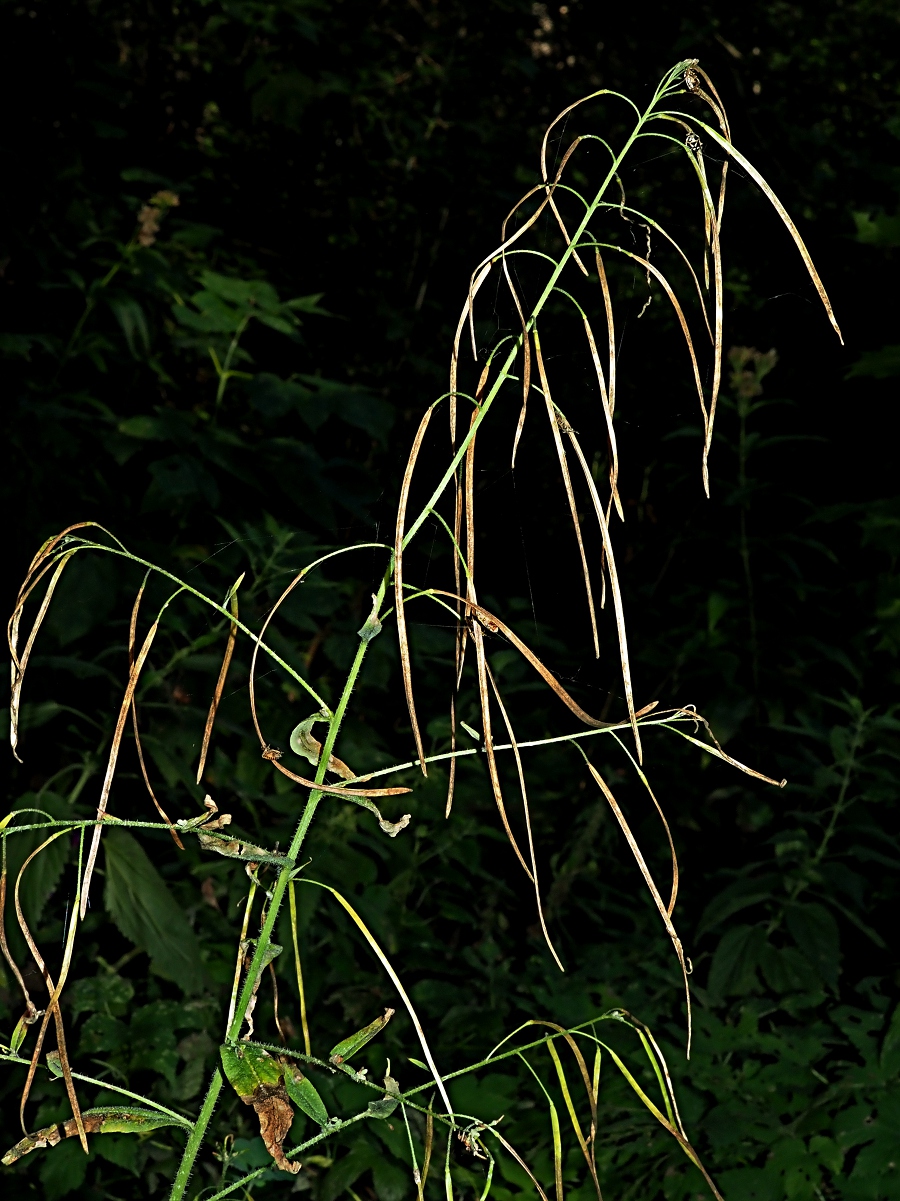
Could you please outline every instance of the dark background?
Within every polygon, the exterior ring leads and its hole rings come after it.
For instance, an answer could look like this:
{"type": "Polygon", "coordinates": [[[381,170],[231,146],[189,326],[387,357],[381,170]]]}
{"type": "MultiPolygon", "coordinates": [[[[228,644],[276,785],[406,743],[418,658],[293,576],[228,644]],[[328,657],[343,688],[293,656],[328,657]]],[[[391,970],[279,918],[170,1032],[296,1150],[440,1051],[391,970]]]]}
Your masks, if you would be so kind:
{"type": "MultiPolygon", "coordinates": [[[[138,553],[220,596],[243,570],[242,616],[257,624],[294,570],[336,545],[390,536],[403,462],[425,404],[445,390],[451,340],[472,267],[497,244],[501,219],[537,178],[539,138],[557,110],[598,86],[622,90],[640,104],[672,63],[697,56],[724,96],[735,140],[794,215],[830,293],[846,344],[838,344],[785,230],[754,186],[734,170],[725,218],[726,346],[778,351],[745,430],[743,479],[739,459],[741,380],[726,380],[707,502],[699,484],[699,423],[682,347],[660,294],[638,323],[646,285],[624,269],[613,277],[623,315],[618,423],[626,520],[616,535],[639,703],[696,704],[733,756],[790,783],[777,794],[663,736],[647,736],[647,771],[673,825],[682,871],[678,926],[694,965],[695,1051],[687,1065],[677,965],[622,838],[573,751],[550,750],[529,760],[530,792],[550,929],[568,972],[552,967],[480,768],[463,766],[453,819],[443,823],[445,778],[412,779],[412,827],[389,843],[361,810],[324,805],[309,844],[310,874],[350,893],[409,984],[443,1065],[463,1067],[529,1017],[574,1023],[621,1004],[652,1025],[670,1054],[689,1130],[728,1200],[899,1197],[900,1031],[897,1022],[897,654],[900,649],[900,514],[890,413],[899,374],[894,270],[899,242],[898,5],[878,1],[617,7],[587,3],[184,3],[3,4],[3,303],[6,553],[9,604],[39,542],[73,521],[99,520],[138,553]],[[209,313],[241,312],[240,288],[218,303],[203,279],[267,282],[272,324],[252,321],[221,404],[209,347],[222,357],[229,339],[209,313]]],[[[111,842],[63,1007],[78,1069],[195,1110],[215,1058],[246,882],[239,869],[158,835],[111,842]]],[[[518,403],[512,396],[479,446],[479,590],[592,712],[623,713],[613,644],[595,665],[558,481],[533,411],[515,474],[507,463],[518,403]]],[[[35,805],[59,816],[92,812],[125,677],[128,612],[142,572],[98,554],[70,566],[42,631],[25,689],[23,765],[11,771],[9,808],[35,805]]],[[[199,606],[172,607],[141,685],[140,714],[155,791],[173,817],[197,812],[196,746],[225,638],[199,606]]],[[[363,552],[327,569],[286,607],[274,641],[334,701],[383,560],[363,552]]],[[[179,1149],[163,1132],[151,1139],[103,1136],[86,1159],[73,1141],[5,1169],[22,1196],[164,1197],[179,1149]]],[[[370,1020],[393,995],[376,965],[328,906],[301,895],[301,932],[316,1051],[370,1020]]],[[[300,803],[260,762],[246,706],[247,652],[238,648],[204,785],[254,842],[286,843],[300,803]]],[[[605,1067],[598,1154],[606,1197],[706,1196],[701,1179],[605,1067]]],[[[412,1196],[401,1130],[373,1124],[333,1144],[297,1178],[318,1200],[412,1196]]],[[[373,647],[338,753],[360,771],[411,756],[411,740],[389,628],[373,647]]],[[[531,1148],[545,1188],[553,1178],[544,1101],[532,1081],[499,1071],[458,1092],[459,1106],[505,1120],[512,1141],[531,1148]]],[[[447,746],[451,634],[421,609],[412,628],[421,715],[433,750],[447,746]]],[[[24,906],[53,965],[73,880],[68,849],[56,843],[25,879],[24,906]]],[[[576,728],[498,641],[488,648],[521,738],[576,728]]],[[[213,1193],[234,1135],[232,1176],[266,1157],[237,1098],[223,1104],[193,1187],[213,1193]]],[[[696,230],[700,201],[648,153],[634,159],[624,187],[684,231],[696,230]]],[[[667,847],[621,752],[590,743],[594,763],[614,779],[655,871],[665,878],[667,847]]],[[[587,445],[601,445],[579,355],[559,334],[547,363],[587,445]]],[[[274,672],[260,682],[263,723],[280,745],[311,706],[274,672]]],[[[404,1088],[418,1082],[410,1026],[399,1016],[362,1057],[379,1074],[388,1052],[404,1088]]],[[[121,816],[153,816],[128,739],[112,806],[121,816]]],[[[449,587],[451,558],[427,526],[409,568],[417,580],[449,587]]],[[[29,1130],[67,1116],[61,1087],[40,1077],[27,1113],[29,1130]]],[[[6,1142],[16,1142],[22,1068],[4,1069],[6,1142]]],[[[485,303],[477,333],[482,353],[511,321],[501,301],[485,303]]],[[[281,1010],[300,1029],[289,953],[278,961],[281,1010]]],[[[500,1201],[529,1192],[526,1177],[506,1162],[493,1190],[500,1201]]],[[[0,979],[7,1035],[22,1007],[7,970],[0,979]]],[[[565,1168],[569,1195],[588,1197],[575,1148],[565,1168]]],[[[272,1172],[254,1196],[286,1196],[296,1181],[272,1172]]],[[[595,110],[594,128],[621,137],[619,110],[595,110]]],[[[459,1195],[480,1195],[478,1170],[458,1165],[459,1195]]],[[[437,435],[425,448],[425,470],[438,470],[446,448],[437,435]]],[[[275,1038],[270,994],[260,1002],[258,1029],[275,1038]]],[[[9,841],[11,877],[23,860],[22,838],[9,841]]],[[[462,716],[478,725],[470,683],[462,716]]],[[[11,949],[26,959],[8,907],[11,949]]]]}

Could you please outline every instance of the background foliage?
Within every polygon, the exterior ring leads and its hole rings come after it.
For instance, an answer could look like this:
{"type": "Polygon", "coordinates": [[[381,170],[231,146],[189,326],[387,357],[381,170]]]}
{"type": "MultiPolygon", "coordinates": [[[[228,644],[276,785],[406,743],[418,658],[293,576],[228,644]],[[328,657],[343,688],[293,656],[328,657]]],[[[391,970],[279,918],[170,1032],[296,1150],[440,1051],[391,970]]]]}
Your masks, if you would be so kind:
{"type": "MultiPolygon", "coordinates": [[[[675,966],[618,835],[569,752],[544,756],[532,799],[552,924],[568,973],[550,965],[477,770],[463,772],[453,821],[444,823],[441,776],[416,784],[410,829],[390,844],[350,807],[326,808],[308,847],[318,879],[339,881],[403,971],[448,1069],[479,1057],[514,1024],[533,1016],[574,1023],[618,1003],[653,1025],[677,1066],[686,1124],[729,1200],[899,1197],[900,1035],[896,922],[900,502],[885,418],[900,366],[890,272],[900,243],[896,5],[880,0],[681,6],[610,15],[604,6],[419,0],[32,4],[3,3],[7,186],[3,260],[7,560],[19,576],[41,538],[74,520],[96,518],[153,559],[191,570],[222,593],[247,569],[242,614],[257,623],[290,572],[334,543],[382,534],[398,487],[397,472],[424,404],[443,389],[447,350],[467,279],[515,198],[535,179],[538,136],[558,109],[597,85],[643,96],[670,62],[696,54],[724,91],[736,136],[801,222],[846,334],[847,348],[833,346],[802,272],[749,183],[736,181],[725,226],[730,344],[778,355],[736,354],[713,466],[713,503],[701,500],[692,400],[680,387],[661,304],[638,321],[641,279],[621,352],[631,374],[619,421],[629,460],[623,570],[641,699],[698,704],[732,754],[790,782],[782,793],[746,785],[690,752],[659,746],[653,780],[675,822],[683,872],[681,925],[695,968],[697,1044],[686,1065],[675,966]]],[[[124,833],[107,844],[103,902],[89,914],[67,1015],[86,1069],[119,1081],[126,1074],[167,1104],[194,1103],[215,1054],[245,881],[235,866],[124,833]]],[[[76,560],[64,580],[27,687],[25,765],[12,773],[10,804],[89,814],[126,669],[128,597],[138,583],[124,569],[76,560]]],[[[491,570],[567,686],[615,713],[614,668],[588,659],[574,585],[531,531],[563,520],[540,487],[523,494],[500,455],[484,465],[485,528],[506,536],[491,570]]],[[[154,788],[173,817],[196,812],[195,753],[225,633],[185,604],[159,635],[139,704],[154,788]]],[[[371,1018],[392,996],[376,966],[331,912],[300,896],[314,1051],[371,1018]]],[[[178,1139],[103,1137],[87,1159],[72,1140],[15,1168],[22,1196],[163,1197],[178,1139]]],[[[236,663],[205,783],[253,841],[287,841],[297,798],[271,781],[244,718],[247,663],[236,663]]],[[[379,566],[361,557],[350,585],[324,573],[287,604],[277,638],[327,697],[347,660],[379,566]]],[[[703,1196],[702,1182],[613,1085],[602,1115],[602,1178],[608,1197],[703,1196]]],[[[409,1196],[401,1130],[382,1123],[310,1160],[296,1181],[272,1172],[259,1196],[307,1190],[319,1201],[409,1196]]],[[[393,650],[378,639],[339,753],[349,762],[388,763],[410,747],[393,650]]],[[[543,1111],[501,1071],[457,1092],[460,1105],[510,1117],[550,1170],[543,1111]]],[[[218,1113],[217,1155],[202,1166],[197,1188],[266,1159],[237,1099],[218,1113]]],[[[59,941],[71,884],[59,855],[31,874],[24,903],[46,945],[59,941]]],[[[285,740],[305,703],[273,673],[262,682],[265,722],[285,740]]],[[[389,1053],[404,1086],[417,1082],[400,1017],[367,1052],[374,1073],[389,1053]]],[[[492,659],[539,737],[552,719],[499,650],[492,659]]],[[[447,664],[446,632],[415,628],[420,680],[447,664]]],[[[115,799],[117,811],[140,817],[147,807],[132,746],[115,799]]],[[[61,1087],[42,1082],[29,1128],[65,1115],[61,1087]]],[[[18,1075],[3,1080],[7,1142],[16,1141],[18,1075]]],[[[300,1027],[288,962],[278,965],[282,1012],[300,1027]]],[[[447,735],[438,690],[428,703],[434,745],[447,735]]],[[[9,979],[2,979],[5,1027],[19,1017],[9,979]]],[[[462,1196],[479,1180],[471,1162],[454,1168],[462,1196]]],[[[499,1201],[529,1191],[511,1168],[499,1201]]],[[[260,1024],[274,1034],[270,1002],[260,1002],[260,1024]]],[[[643,801],[622,788],[638,827],[643,801]]],[[[625,185],[651,189],[650,170],[625,185]]],[[[644,843],[659,842],[648,815],[644,843]]]]}

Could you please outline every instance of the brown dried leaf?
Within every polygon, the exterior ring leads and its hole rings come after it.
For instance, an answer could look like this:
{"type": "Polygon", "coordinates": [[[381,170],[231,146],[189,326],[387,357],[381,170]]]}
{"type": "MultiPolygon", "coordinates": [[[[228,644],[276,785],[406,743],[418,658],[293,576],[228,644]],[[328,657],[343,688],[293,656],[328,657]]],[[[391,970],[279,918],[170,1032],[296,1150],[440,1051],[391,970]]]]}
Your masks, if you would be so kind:
{"type": "Polygon", "coordinates": [[[417,719],[412,683],[409,647],[405,616],[403,590],[403,548],[406,513],[412,478],[418,456],[433,410],[433,404],[426,411],[422,418],[412,446],[402,482],[397,514],[394,557],[395,610],[404,689],[419,761],[423,775],[427,776],[424,748],[417,719]]]}
{"type": "Polygon", "coordinates": [[[283,1143],[289,1132],[294,1119],[294,1112],[282,1083],[274,1086],[260,1085],[252,1098],[241,1098],[247,1103],[252,1104],[259,1121],[260,1133],[267,1150],[280,1170],[295,1174],[300,1171],[302,1164],[296,1161],[289,1161],[284,1154],[283,1143]]]}
{"type": "Polygon", "coordinates": [[[228,600],[234,619],[231,623],[224,656],[216,686],[210,706],[204,731],[196,778],[197,784],[201,782],[218,707],[221,700],[237,637],[238,628],[237,624],[238,610],[237,590],[244,578],[243,573],[231,588],[228,600]]]}
{"type": "MultiPolygon", "coordinates": [[[[142,775],[145,785],[157,811],[169,827],[169,833],[180,850],[184,851],[184,846],[170,819],[163,809],[151,785],[143,753],[138,724],[136,703],[132,694],[131,709],[133,732],[142,775]]],[[[129,673],[134,670],[134,650],[136,643],[136,632],[139,609],[146,584],[146,575],[134,603],[130,623],[128,649],[129,673]]]]}
{"type": "Polygon", "coordinates": [[[136,660],[131,669],[128,682],[121,706],[110,750],[107,767],[98,804],[96,817],[98,823],[95,827],[81,886],[80,918],[84,919],[87,908],[91,880],[99,848],[102,824],[105,815],[112,782],[114,776],[126,719],[132,707],[133,698],[140,675],[158,628],[158,619],[150,628],[136,660]]]}
{"type": "Polygon", "coordinates": [[[580,556],[592,631],[595,658],[599,658],[599,641],[595,608],[593,598],[590,575],[572,483],[555,409],[552,399],[537,328],[533,333],[537,363],[548,416],[550,423],[567,497],[572,521],[580,556]]]}

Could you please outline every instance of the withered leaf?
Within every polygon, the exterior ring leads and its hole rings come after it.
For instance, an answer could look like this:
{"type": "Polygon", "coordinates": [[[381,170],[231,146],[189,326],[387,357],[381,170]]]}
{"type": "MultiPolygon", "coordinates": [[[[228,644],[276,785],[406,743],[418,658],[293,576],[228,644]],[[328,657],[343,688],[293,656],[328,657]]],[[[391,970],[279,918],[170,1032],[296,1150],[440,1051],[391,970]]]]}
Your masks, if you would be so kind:
{"type": "MultiPolygon", "coordinates": [[[[295,727],[290,737],[290,747],[297,754],[303,757],[313,766],[318,765],[322,747],[322,743],[312,734],[312,727],[315,723],[328,720],[327,715],[319,712],[306,719],[295,727]]],[[[340,759],[333,755],[328,760],[328,770],[338,775],[344,779],[353,779],[356,774],[340,759]]]]}
{"type": "Polygon", "coordinates": [[[300,1171],[301,1163],[289,1161],[285,1156],[282,1143],[289,1132],[293,1122],[294,1114],[283,1085],[260,1085],[252,1101],[242,1097],[246,1104],[251,1102],[259,1120],[260,1133],[267,1150],[280,1170],[295,1174],[300,1171]]]}
{"type": "Polygon", "coordinates": [[[269,1154],[280,1169],[292,1173],[300,1171],[300,1163],[287,1160],[283,1148],[283,1142],[292,1125],[294,1113],[283,1083],[284,1064],[261,1047],[241,1043],[233,1045],[224,1045],[219,1049],[224,1074],[243,1102],[253,1107],[259,1120],[261,1136],[269,1154]]]}

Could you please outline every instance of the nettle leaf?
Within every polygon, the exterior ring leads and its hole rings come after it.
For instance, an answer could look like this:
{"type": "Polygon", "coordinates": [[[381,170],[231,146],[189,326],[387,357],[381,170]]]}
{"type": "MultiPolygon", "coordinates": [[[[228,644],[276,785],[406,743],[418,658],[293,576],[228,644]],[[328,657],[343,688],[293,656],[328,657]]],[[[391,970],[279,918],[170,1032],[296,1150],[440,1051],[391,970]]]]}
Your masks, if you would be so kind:
{"type": "Polygon", "coordinates": [[[771,899],[777,895],[782,884],[782,876],[772,873],[760,877],[738,880],[718,894],[707,906],[701,918],[697,932],[698,937],[723,922],[739,910],[771,899]]]}
{"type": "Polygon", "coordinates": [[[786,907],[785,916],[787,926],[801,951],[817,970],[822,980],[832,988],[836,988],[840,967],[839,932],[835,919],[825,907],[817,903],[795,904],[786,907]]]}
{"type": "Polygon", "coordinates": [[[205,976],[198,942],[181,907],[137,840],[125,830],[109,829],[104,838],[106,861],[106,885],[104,897],[107,910],[122,933],[151,957],[153,970],[165,978],[173,980],[188,994],[199,992],[203,987],[205,976]]]}
{"type": "Polygon", "coordinates": [[[174,311],[181,324],[200,333],[215,334],[239,333],[252,317],[288,337],[296,339],[300,320],[296,313],[304,312],[328,315],[317,306],[322,294],[313,295],[282,302],[273,286],[265,280],[250,280],[226,276],[207,270],[201,274],[202,289],[190,298],[192,307],[177,305],[174,311]]]}
{"type": "Polygon", "coordinates": [[[391,405],[367,388],[309,375],[300,375],[287,380],[262,371],[247,382],[246,389],[252,406],[265,417],[274,419],[296,411],[311,431],[316,432],[332,415],[350,426],[361,429],[374,438],[384,439],[394,422],[395,412],[391,405]]]}
{"type": "Polygon", "coordinates": [[[767,983],[775,992],[782,995],[794,992],[810,993],[820,989],[821,981],[818,974],[809,961],[796,947],[789,946],[778,949],[767,942],[762,949],[760,960],[760,968],[767,983]]]}
{"type": "Polygon", "coordinates": [[[867,351],[853,365],[847,374],[847,378],[860,377],[868,377],[883,379],[900,376],[900,346],[890,345],[877,350],[867,351]]]}
{"type": "Polygon", "coordinates": [[[881,1049],[881,1068],[887,1075],[894,1075],[900,1073],[900,1005],[894,1011],[881,1049]]]}
{"type": "Polygon", "coordinates": [[[130,981],[114,973],[106,972],[104,974],[79,980],[68,990],[67,997],[73,1011],[73,1018],[77,1018],[82,1013],[106,1013],[115,1017],[125,1014],[134,995],[134,988],[130,981]]]}
{"type": "Polygon", "coordinates": [[[218,485],[212,475],[194,456],[187,454],[176,454],[150,463],[148,469],[152,481],[143,501],[143,510],[147,512],[169,508],[183,501],[200,501],[214,508],[218,505],[220,497],[218,485]]]}
{"type": "Polygon", "coordinates": [[[715,952],[710,970],[708,987],[714,998],[754,991],[756,982],[756,970],[759,965],[766,942],[764,929],[760,926],[738,926],[728,932],[721,941],[715,952]]]}
{"type": "Polygon", "coordinates": [[[394,423],[395,411],[389,403],[366,388],[325,379],[310,375],[299,375],[299,379],[311,390],[312,395],[301,411],[301,416],[311,428],[316,429],[329,415],[333,415],[348,424],[361,429],[374,438],[383,439],[394,423]]]}
{"type": "MultiPolygon", "coordinates": [[[[62,835],[49,844],[30,864],[21,879],[20,898],[25,918],[32,930],[39,921],[46,902],[58,886],[71,851],[69,835],[62,835]]],[[[54,831],[30,830],[7,838],[7,870],[10,894],[26,858],[54,831]]],[[[58,819],[71,820],[73,816],[72,808],[64,798],[46,793],[26,793],[17,800],[16,808],[36,808],[58,819]]],[[[8,935],[19,948],[21,938],[14,916],[11,924],[7,916],[8,935]]],[[[40,814],[26,814],[15,820],[24,824],[44,821],[40,814]]],[[[47,702],[54,707],[51,717],[62,709],[53,702],[47,702]]]]}

